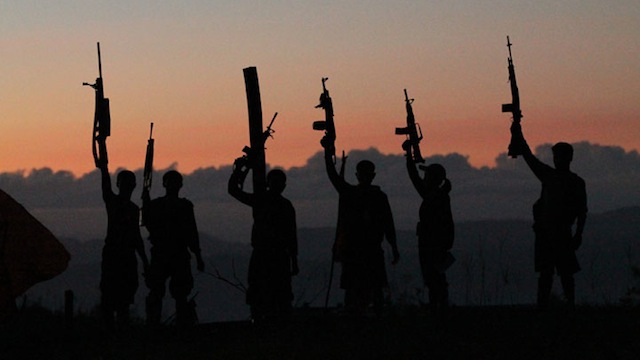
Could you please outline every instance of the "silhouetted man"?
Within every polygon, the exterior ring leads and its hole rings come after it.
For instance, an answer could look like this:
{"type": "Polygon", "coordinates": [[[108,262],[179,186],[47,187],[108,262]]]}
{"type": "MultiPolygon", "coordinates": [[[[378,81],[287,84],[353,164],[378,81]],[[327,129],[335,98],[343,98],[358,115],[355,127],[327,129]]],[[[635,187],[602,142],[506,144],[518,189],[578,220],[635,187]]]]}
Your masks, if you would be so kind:
{"type": "Polygon", "coordinates": [[[554,273],[556,270],[560,278],[564,293],[570,307],[575,306],[575,283],[573,274],[580,270],[575,252],[581,244],[587,211],[587,202],[586,189],[584,180],[570,170],[570,164],[573,158],[573,148],[570,144],[562,142],[556,144],[552,147],[554,167],[549,166],[539,161],[532,153],[523,136],[520,123],[513,123],[511,128],[512,136],[527,164],[542,184],[542,189],[540,197],[533,206],[535,241],[535,270],[540,273],[538,285],[537,303],[540,309],[548,308],[554,273]],[[575,233],[571,232],[575,222],[575,233]]]}
{"type": "Polygon", "coordinates": [[[191,325],[196,321],[194,305],[186,299],[194,286],[190,260],[191,256],[189,250],[195,255],[197,263],[197,269],[203,272],[204,266],[199,243],[199,237],[194,214],[193,205],[188,199],[178,197],[183,184],[183,179],[181,174],[173,169],[163,175],[163,185],[166,191],[165,196],[150,200],[148,192],[143,193],[143,222],[149,233],[149,238],[152,245],[151,251],[151,262],[146,281],[149,291],[146,302],[147,322],[151,325],[156,325],[160,323],[162,304],[162,299],[165,293],[165,283],[169,278],[169,289],[171,296],[175,299],[176,313],[176,321],[179,326],[186,326],[191,325]]]}
{"type": "MultiPolygon", "coordinates": [[[[134,302],[134,297],[138,287],[138,274],[136,252],[142,261],[144,271],[147,271],[149,265],[139,227],[139,207],[131,201],[131,196],[136,184],[135,173],[124,169],[118,173],[116,184],[119,191],[116,195],[112,190],[111,180],[106,161],[98,161],[97,165],[101,172],[102,186],[102,196],[106,206],[108,222],[106,236],[102,254],[100,290],[101,288],[101,309],[107,327],[114,330],[117,319],[118,325],[127,325],[129,316],[129,305],[134,302]]],[[[106,138],[98,138],[99,147],[102,155],[100,159],[107,159],[106,138]]]]}
{"type": "Polygon", "coordinates": [[[251,309],[252,318],[258,320],[269,318],[286,316],[290,314],[293,297],[291,282],[293,276],[299,273],[297,257],[297,231],[295,210],[290,201],[281,195],[286,186],[286,175],[282,170],[276,169],[270,171],[267,175],[267,191],[262,195],[248,193],[242,190],[249,167],[236,166],[229,180],[228,187],[228,193],[244,204],[252,207],[253,211],[254,223],[252,228],[251,243],[253,249],[248,270],[248,288],[246,296],[246,300],[251,309]]]}
{"type": "Polygon", "coordinates": [[[439,164],[431,164],[424,167],[425,173],[424,178],[420,178],[411,153],[411,144],[406,140],[402,147],[406,152],[406,164],[409,176],[413,185],[423,200],[419,210],[419,222],[417,227],[419,258],[424,284],[429,290],[429,307],[434,310],[448,307],[448,285],[445,270],[451,265],[453,258],[449,251],[453,245],[454,237],[454,226],[450,204],[449,192],[451,191],[451,182],[446,177],[445,168],[439,164]]]}
{"type": "Polygon", "coordinates": [[[320,141],[325,150],[325,162],[327,173],[331,182],[340,195],[340,241],[336,247],[336,257],[342,263],[341,286],[345,291],[345,306],[349,312],[358,314],[363,313],[370,304],[374,304],[376,311],[381,309],[383,298],[382,289],[388,285],[383,253],[381,245],[385,237],[391,246],[393,254],[392,264],[398,263],[399,255],[396,240],[395,228],[391,210],[386,194],[379,187],[371,184],[375,176],[375,166],[371,161],[365,160],[359,162],[356,167],[357,185],[352,185],[346,182],[337,172],[332,158],[335,152],[334,141],[326,136],[320,141]]]}

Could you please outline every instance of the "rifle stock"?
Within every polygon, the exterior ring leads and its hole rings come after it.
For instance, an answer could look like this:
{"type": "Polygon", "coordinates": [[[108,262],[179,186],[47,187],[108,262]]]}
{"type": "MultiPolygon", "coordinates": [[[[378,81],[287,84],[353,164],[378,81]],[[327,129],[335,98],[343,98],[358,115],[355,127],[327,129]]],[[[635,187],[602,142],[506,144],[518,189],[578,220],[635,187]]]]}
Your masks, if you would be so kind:
{"type": "Polygon", "coordinates": [[[395,128],[395,135],[405,135],[412,148],[412,161],[415,163],[422,163],[425,161],[421,154],[419,143],[423,139],[423,135],[420,126],[415,122],[415,118],[412,107],[414,99],[410,99],[406,89],[404,89],[405,100],[405,104],[407,115],[406,120],[407,126],[402,128],[395,128]]]}
{"type": "Polygon", "coordinates": [[[97,43],[98,61],[99,75],[94,84],[87,83],[83,83],[83,86],[91,86],[95,91],[95,104],[94,119],[92,137],[92,151],[96,168],[101,164],[107,165],[108,159],[106,152],[98,151],[98,139],[104,140],[106,137],[110,136],[110,131],[111,125],[109,99],[104,97],[104,93],[102,71],[100,47],[100,42],[97,43]]]}
{"type": "MultiPolygon", "coordinates": [[[[508,64],[509,80],[512,97],[512,103],[502,104],[502,111],[503,113],[507,112],[512,113],[514,123],[519,124],[523,116],[521,112],[518,86],[517,84],[511,49],[512,44],[510,42],[509,36],[507,36],[507,46],[509,51],[508,64]]],[[[517,158],[518,155],[522,155],[518,150],[517,141],[512,135],[508,150],[508,155],[513,158],[517,158]]]]}

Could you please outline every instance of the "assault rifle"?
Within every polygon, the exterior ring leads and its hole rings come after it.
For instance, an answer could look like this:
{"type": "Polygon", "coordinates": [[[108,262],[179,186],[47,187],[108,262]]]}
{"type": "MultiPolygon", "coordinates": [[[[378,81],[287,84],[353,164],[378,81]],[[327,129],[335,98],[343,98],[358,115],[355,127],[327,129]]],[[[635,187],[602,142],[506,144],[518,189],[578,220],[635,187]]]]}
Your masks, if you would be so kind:
{"type": "MultiPolygon", "coordinates": [[[[332,100],[327,89],[325,84],[328,79],[323,77],[322,82],[323,91],[320,97],[320,103],[314,108],[320,108],[324,109],[325,113],[325,120],[313,121],[313,130],[324,131],[328,141],[335,142],[336,136],[336,131],[333,117],[334,117],[333,109],[332,100]]],[[[333,149],[333,153],[334,161],[335,163],[335,149],[333,149]]]]}
{"type": "Polygon", "coordinates": [[[97,44],[98,60],[99,76],[94,84],[84,82],[82,86],[91,86],[95,91],[95,107],[92,140],[92,150],[96,168],[101,164],[107,164],[108,162],[107,152],[98,154],[97,144],[98,139],[105,140],[110,134],[110,127],[111,123],[110,118],[109,99],[104,97],[100,47],[99,41],[97,44]]]}
{"type": "Polygon", "coordinates": [[[413,149],[412,159],[414,163],[422,163],[425,161],[421,155],[419,144],[422,139],[423,139],[423,135],[420,126],[416,123],[413,111],[412,106],[414,99],[409,99],[406,88],[404,89],[405,99],[405,103],[407,115],[406,120],[408,126],[401,128],[395,128],[395,135],[405,135],[410,144],[413,149]]]}
{"type": "MultiPolygon", "coordinates": [[[[507,36],[507,45],[509,52],[508,63],[509,79],[512,97],[512,102],[507,104],[502,104],[502,113],[508,112],[512,113],[513,119],[513,123],[519,124],[523,116],[521,112],[519,94],[513,62],[511,50],[512,45],[510,42],[509,36],[507,36]]],[[[518,147],[512,136],[508,149],[508,155],[513,158],[517,158],[520,153],[517,149],[518,147]]]]}
{"type": "Polygon", "coordinates": [[[145,193],[148,196],[150,192],[152,184],[153,159],[154,157],[154,139],[152,138],[153,126],[153,121],[150,125],[150,134],[147,145],[146,150],[145,160],[143,174],[143,198],[145,197],[145,193]]]}
{"type": "MultiPolygon", "coordinates": [[[[242,151],[244,154],[242,157],[238,158],[234,161],[234,170],[237,169],[244,172],[247,172],[251,161],[253,161],[253,150],[250,146],[245,146],[242,151]]],[[[275,131],[272,126],[278,114],[277,111],[273,117],[269,124],[263,133],[262,138],[262,146],[264,147],[268,138],[273,138],[273,134],[275,131]]]]}

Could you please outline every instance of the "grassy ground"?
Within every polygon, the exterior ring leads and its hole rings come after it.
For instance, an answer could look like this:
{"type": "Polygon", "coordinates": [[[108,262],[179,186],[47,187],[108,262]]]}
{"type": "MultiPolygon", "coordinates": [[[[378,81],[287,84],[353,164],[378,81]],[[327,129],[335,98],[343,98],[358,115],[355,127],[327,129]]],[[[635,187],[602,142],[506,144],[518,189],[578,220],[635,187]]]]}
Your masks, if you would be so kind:
{"type": "Polygon", "coordinates": [[[171,326],[152,332],[135,322],[127,331],[115,335],[104,333],[95,318],[86,316],[76,318],[71,328],[66,327],[62,316],[32,308],[13,321],[0,326],[0,359],[250,359],[504,359],[640,359],[640,308],[579,308],[572,312],[557,309],[542,313],[530,308],[514,307],[479,307],[475,308],[452,308],[445,314],[429,314],[415,308],[393,308],[380,317],[353,318],[317,310],[300,310],[288,323],[254,324],[243,322],[202,324],[192,329],[180,331],[171,326]]]}

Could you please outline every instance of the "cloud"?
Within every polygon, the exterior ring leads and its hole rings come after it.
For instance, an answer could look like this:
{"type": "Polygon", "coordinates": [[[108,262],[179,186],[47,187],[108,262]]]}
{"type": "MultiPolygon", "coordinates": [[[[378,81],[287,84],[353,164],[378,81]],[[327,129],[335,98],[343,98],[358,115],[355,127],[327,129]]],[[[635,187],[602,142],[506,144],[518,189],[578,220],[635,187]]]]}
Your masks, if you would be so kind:
{"type": "MultiPolygon", "coordinates": [[[[100,192],[100,177],[97,170],[79,177],[65,171],[54,172],[46,168],[0,174],[0,187],[10,194],[36,215],[55,233],[63,237],[102,238],[106,230],[106,216],[100,192]]],[[[531,205],[539,195],[540,185],[521,158],[513,160],[503,153],[496,158],[496,167],[477,168],[470,165],[466,156],[455,153],[428,157],[426,163],[441,163],[447,170],[447,174],[453,183],[452,206],[456,221],[507,218],[530,219],[531,205]]],[[[573,170],[586,180],[590,211],[597,213],[640,204],[640,155],[635,151],[628,151],[616,146],[603,146],[586,142],[574,143],[575,152],[573,170]]],[[[198,169],[184,177],[184,186],[181,194],[194,202],[200,230],[228,240],[247,240],[252,221],[250,209],[236,201],[227,194],[227,181],[231,171],[231,164],[217,168],[211,167],[198,169]]],[[[326,176],[322,152],[318,152],[308,159],[304,166],[287,169],[288,180],[285,194],[295,205],[300,227],[332,226],[336,220],[337,195],[326,176]]],[[[355,166],[362,158],[375,162],[377,175],[375,181],[389,196],[398,229],[413,229],[417,220],[420,200],[407,177],[403,155],[383,154],[374,148],[354,150],[348,154],[345,175],[348,182],[355,183],[355,166]]],[[[162,196],[161,175],[175,164],[168,168],[155,170],[152,197],[162,196]]],[[[542,144],[534,152],[544,162],[552,164],[550,144],[542,144]]],[[[140,186],[134,194],[133,200],[140,204],[140,186]]],[[[134,172],[141,184],[142,170],[138,169],[134,172]]]]}

